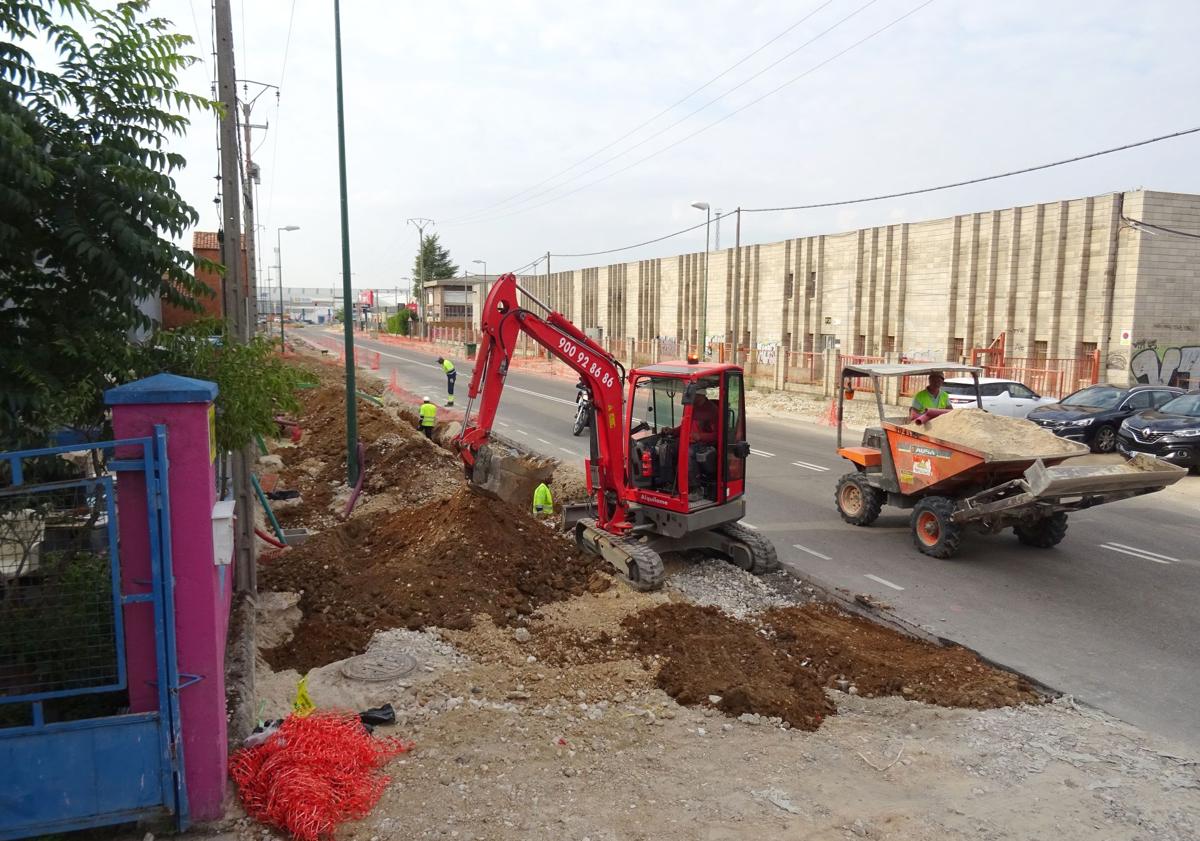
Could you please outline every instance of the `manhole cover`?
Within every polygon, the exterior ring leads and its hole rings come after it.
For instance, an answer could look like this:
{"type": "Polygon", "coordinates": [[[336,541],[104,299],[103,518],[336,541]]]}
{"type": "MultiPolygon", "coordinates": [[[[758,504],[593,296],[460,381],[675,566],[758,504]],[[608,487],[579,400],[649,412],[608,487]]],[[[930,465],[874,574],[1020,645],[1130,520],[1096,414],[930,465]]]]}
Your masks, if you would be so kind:
{"type": "Polygon", "coordinates": [[[404,651],[388,651],[370,652],[347,660],[341,667],[341,672],[345,677],[355,680],[373,682],[392,680],[408,674],[416,668],[417,662],[414,657],[404,651]]]}

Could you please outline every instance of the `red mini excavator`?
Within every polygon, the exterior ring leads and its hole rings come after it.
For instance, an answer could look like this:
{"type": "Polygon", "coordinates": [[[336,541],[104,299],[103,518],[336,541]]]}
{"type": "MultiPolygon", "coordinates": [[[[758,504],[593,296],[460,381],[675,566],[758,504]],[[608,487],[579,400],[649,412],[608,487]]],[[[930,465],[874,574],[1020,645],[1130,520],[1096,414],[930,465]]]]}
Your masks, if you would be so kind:
{"type": "Polygon", "coordinates": [[[574,534],[580,547],[606,559],[638,589],[656,589],[664,577],[660,553],[710,549],[756,575],[779,567],[774,546],[760,534],[739,523],[745,512],[745,468],[750,449],[746,437],[743,371],[733,364],[700,364],[693,357],[684,362],[653,364],[626,373],[619,362],[569,321],[520,288],[513,274],[505,274],[493,284],[482,311],[482,337],[471,382],[464,429],[455,442],[474,484],[486,484],[490,460],[487,446],[518,334],[523,331],[578,373],[588,390],[592,408],[590,457],[584,462],[590,501],[582,515],[574,519],[574,534]],[[547,313],[544,317],[519,305],[518,292],[547,313]],[[472,418],[472,405],[478,397],[478,413],[472,418]],[[622,399],[627,380],[628,400],[622,399]]]}

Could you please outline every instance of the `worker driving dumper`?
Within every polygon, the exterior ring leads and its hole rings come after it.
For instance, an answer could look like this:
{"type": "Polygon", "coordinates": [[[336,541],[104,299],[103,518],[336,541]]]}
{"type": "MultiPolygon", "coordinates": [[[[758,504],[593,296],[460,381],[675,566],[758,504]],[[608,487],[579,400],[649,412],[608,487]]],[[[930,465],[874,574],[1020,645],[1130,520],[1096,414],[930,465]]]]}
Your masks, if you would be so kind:
{"type": "Polygon", "coordinates": [[[936,372],[929,374],[927,387],[914,395],[910,408],[909,419],[911,421],[931,410],[950,410],[952,406],[949,399],[949,394],[943,389],[944,377],[941,373],[936,372]]]}

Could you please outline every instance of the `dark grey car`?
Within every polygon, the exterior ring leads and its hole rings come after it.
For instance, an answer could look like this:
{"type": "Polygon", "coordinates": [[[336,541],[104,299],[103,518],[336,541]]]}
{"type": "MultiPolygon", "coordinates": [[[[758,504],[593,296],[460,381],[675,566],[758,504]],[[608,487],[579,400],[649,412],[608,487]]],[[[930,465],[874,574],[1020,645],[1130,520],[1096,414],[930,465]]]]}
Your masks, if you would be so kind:
{"type": "Polygon", "coordinates": [[[1178,396],[1185,393],[1183,389],[1166,386],[1136,386],[1128,388],[1111,385],[1093,385],[1077,391],[1057,403],[1037,407],[1028,414],[1028,419],[1062,437],[1088,444],[1095,452],[1111,452],[1116,448],[1118,430],[1124,420],[1141,411],[1157,408],[1178,396]]]}

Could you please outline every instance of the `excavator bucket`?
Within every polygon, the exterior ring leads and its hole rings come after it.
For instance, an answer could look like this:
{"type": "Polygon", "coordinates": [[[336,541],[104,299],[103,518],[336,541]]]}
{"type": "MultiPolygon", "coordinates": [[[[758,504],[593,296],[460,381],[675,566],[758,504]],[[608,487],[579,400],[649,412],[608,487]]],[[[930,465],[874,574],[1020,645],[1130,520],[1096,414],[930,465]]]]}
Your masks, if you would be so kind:
{"type": "Polygon", "coordinates": [[[556,460],[535,456],[493,436],[492,440],[481,448],[476,456],[471,478],[471,486],[473,490],[521,507],[531,507],[534,490],[538,485],[551,477],[558,464],[556,460]]]}

